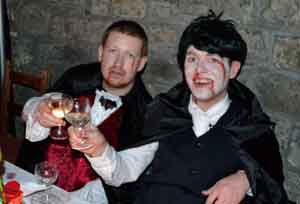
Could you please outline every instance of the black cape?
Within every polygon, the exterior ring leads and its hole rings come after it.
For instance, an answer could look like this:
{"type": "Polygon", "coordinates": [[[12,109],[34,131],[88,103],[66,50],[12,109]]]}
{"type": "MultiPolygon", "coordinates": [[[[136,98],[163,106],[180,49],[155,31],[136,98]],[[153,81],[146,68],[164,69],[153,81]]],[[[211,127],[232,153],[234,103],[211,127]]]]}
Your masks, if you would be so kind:
{"type": "MultiPolygon", "coordinates": [[[[252,203],[260,204],[267,203],[274,203],[279,204],[287,203],[287,196],[283,186],[284,177],[282,167],[282,162],[279,150],[279,146],[273,130],[275,125],[263,111],[255,95],[246,87],[236,80],[231,80],[228,89],[229,96],[232,102],[230,106],[239,109],[226,124],[223,124],[223,128],[231,135],[233,141],[237,147],[238,154],[246,169],[245,170],[249,180],[253,194],[252,203]]],[[[137,144],[137,146],[155,141],[159,141],[185,131],[192,126],[192,120],[187,108],[189,99],[191,93],[185,83],[181,83],[172,88],[167,94],[161,94],[153,100],[153,101],[148,107],[145,122],[145,127],[143,133],[145,140],[137,144]]]]}

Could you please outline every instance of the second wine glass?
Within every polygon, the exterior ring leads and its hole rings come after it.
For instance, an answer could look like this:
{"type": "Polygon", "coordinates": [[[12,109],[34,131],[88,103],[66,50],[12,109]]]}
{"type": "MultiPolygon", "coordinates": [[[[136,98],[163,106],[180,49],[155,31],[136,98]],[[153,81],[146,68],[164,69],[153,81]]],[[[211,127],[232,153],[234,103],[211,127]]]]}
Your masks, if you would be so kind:
{"type": "MultiPolygon", "coordinates": [[[[65,112],[65,119],[76,128],[83,140],[86,139],[81,133],[82,128],[89,123],[91,117],[90,114],[91,107],[89,99],[84,97],[79,97],[81,98],[73,98],[73,105],[71,111],[65,112]]],[[[80,146],[85,147],[88,145],[83,143],[83,144],[80,146]]]]}

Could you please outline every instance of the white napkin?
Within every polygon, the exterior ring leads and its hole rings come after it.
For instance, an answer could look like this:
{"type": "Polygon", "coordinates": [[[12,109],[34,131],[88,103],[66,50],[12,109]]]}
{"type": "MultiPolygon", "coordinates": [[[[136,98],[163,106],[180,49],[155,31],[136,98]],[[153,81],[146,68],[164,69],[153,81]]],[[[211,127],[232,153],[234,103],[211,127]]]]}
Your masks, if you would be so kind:
{"type": "Polygon", "coordinates": [[[83,200],[91,204],[108,204],[108,203],[105,192],[104,191],[102,183],[100,179],[96,179],[87,183],[85,186],[78,190],[71,192],[70,191],[71,196],[78,197],[83,200]]]}
{"type": "Polygon", "coordinates": [[[27,196],[31,194],[39,191],[43,191],[48,189],[52,186],[47,186],[43,184],[41,184],[34,182],[27,182],[25,183],[21,183],[20,186],[21,184],[21,189],[23,192],[23,196],[27,196]]]}

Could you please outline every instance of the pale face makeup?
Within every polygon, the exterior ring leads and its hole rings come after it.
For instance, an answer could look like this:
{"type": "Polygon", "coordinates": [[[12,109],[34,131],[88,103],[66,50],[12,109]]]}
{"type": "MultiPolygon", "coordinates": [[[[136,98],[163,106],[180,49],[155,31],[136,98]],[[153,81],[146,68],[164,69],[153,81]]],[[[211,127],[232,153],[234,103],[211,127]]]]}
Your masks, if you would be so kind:
{"type": "Polygon", "coordinates": [[[194,101],[201,109],[206,110],[214,104],[223,98],[224,98],[227,92],[227,86],[230,78],[234,78],[238,71],[240,66],[236,67],[232,69],[228,58],[223,58],[216,54],[211,54],[207,52],[199,50],[192,46],[190,46],[187,51],[185,62],[185,68],[184,70],[187,83],[192,93],[193,99],[194,101]]]}
{"type": "Polygon", "coordinates": [[[129,92],[135,81],[136,74],[142,70],[148,58],[141,56],[141,53],[143,44],[141,39],[118,32],[113,31],[109,35],[104,45],[99,46],[99,59],[101,63],[102,68],[101,69],[103,77],[103,87],[108,91],[114,94],[119,95],[124,95],[129,92]]]}

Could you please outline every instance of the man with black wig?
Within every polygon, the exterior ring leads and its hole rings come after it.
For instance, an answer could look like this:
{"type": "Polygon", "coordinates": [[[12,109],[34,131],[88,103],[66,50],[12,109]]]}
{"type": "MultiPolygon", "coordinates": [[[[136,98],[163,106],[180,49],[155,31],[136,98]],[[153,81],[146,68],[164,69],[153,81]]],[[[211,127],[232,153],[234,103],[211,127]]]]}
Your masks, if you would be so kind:
{"type": "MultiPolygon", "coordinates": [[[[142,175],[143,187],[135,203],[140,204],[163,204],[167,203],[178,204],[205,204],[272,203],[280,204],[287,203],[287,196],[283,186],[284,181],[281,158],[278,143],[274,134],[274,124],[263,111],[256,97],[250,90],[235,79],[245,61],[247,53],[247,45],[235,28],[233,22],[228,20],[221,20],[221,13],[218,17],[211,11],[209,15],[197,18],[186,28],[180,40],[178,54],[178,63],[184,77],[183,81],[164,94],[158,95],[148,107],[143,134],[146,139],[132,148],[122,152],[116,152],[97,131],[92,133],[98,136],[93,148],[85,152],[93,167],[102,177],[106,182],[117,186],[123,183],[134,181],[147,166],[151,162],[145,174],[142,175]],[[142,158],[135,155],[142,155],[142,158]]],[[[69,127],[71,146],[75,149],[79,143],[78,137],[74,131],[73,127],[69,127]]],[[[86,134],[90,134],[91,129],[86,128],[86,134]]]]}
{"type": "MultiPolygon", "coordinates": [[[[100,177],[93,170],[83,154],[78,151],[72,150],[68,140],[54,140],[49,136],[54,133],[50,130],[60,125],[66,125],[63,120],[54,116],[46,103],[44,99],[54,92],[58,92],[77,97],[81,100],[88,99],[92,105],[91,112],[91,120],[96,127],[101,131],[112,146],[117,150],[121,150],[141,140],[142,138],[140,133],[143,127],[143,119],[146,108],[146,104],[150,102],[152,98],[146,89],[142,80],[141,75],[146,67],[148,52],[148,40],[144,28],[134,21],[128,20],[121,20],[111,24],[104,33],[98,51],[99,62],[79,65],[68,69],[44,96],[33,98],[27,102],[23,112],[23,116],[27,122],[26,135],[26,139],[30,141],[25,144],[22,150],[18,164],[28,170],[33,171],[34,164],[41,161],[46,160],[57,164],[60,172],[57,180],[55,184],[67,191],[74,191],[80,189],[85,185],[95,180],[100,177]]],[[[105,186],[108,199],[110,204],[113,203],[131,203],[135,195],[136,184],[129,184],[118,188],[105,186]]],[[[88,146],[83,139],[81,149],[88,146]]]]}

